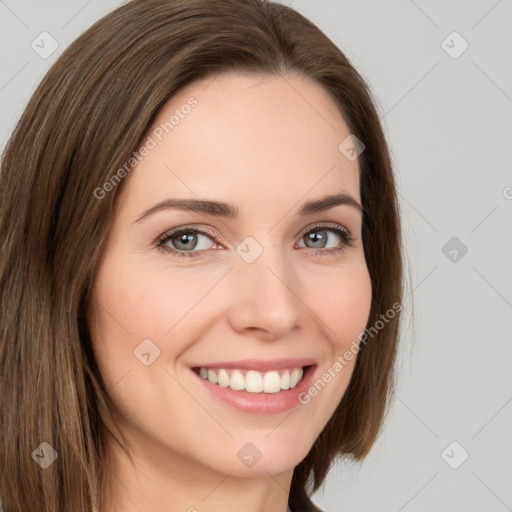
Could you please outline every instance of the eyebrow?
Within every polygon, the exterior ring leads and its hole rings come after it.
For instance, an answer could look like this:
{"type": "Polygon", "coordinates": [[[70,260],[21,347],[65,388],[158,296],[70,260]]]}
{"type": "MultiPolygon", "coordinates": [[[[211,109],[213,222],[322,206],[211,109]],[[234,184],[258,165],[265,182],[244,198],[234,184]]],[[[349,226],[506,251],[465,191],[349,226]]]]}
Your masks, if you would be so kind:
{"type": "MultiPolygon", "coordinates": [[[[236,219],[239,217],[239,211],[236,205],[229,203],[208,200],[186,199],[166,199],[146,210],[133,222],[138,222],[156,212],[166,209],[172,209],[183,210],[215,216],[236,219]]],[[[363,207],[351,196],[343,192],[333,195],[326,196],[306,202],[297,210],[297,215],[304,216],[319,212],[322,212],[337,206],[342,205],[351,206],[363,214],[363,207]]]]}

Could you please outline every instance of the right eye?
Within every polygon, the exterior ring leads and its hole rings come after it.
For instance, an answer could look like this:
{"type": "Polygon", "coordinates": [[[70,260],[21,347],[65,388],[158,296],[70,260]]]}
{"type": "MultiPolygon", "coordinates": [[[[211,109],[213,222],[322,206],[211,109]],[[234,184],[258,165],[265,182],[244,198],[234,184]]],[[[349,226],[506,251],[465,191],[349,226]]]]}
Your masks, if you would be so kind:
{"type": "Polygon", "coordinates": [[[209,230],[183,227],[175,229],[162,235],[157,241],[155,245],[162,250],[168,253],[181,257],[192,257],[199,256],[198,252],[203,252],[208,249],[208,244],[207,240],[214,241],[217,236],[209,230]],[[201,238],[205,239],[201,244],[201,238]],[[196,248],[198,244],[200,247],[196,248]]]}

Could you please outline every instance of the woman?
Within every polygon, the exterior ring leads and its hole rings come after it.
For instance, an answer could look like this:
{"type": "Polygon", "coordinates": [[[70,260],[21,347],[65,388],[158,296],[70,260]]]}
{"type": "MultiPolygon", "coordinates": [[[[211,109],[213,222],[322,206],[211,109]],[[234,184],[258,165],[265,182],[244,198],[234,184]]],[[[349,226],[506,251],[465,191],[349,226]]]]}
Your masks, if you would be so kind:
{"type": "Polygon", "coordinates": [[[73,43],[50,69],[29,103],[4,152],[0,177],[1,290],[0,305],[1,431],[0,493],[5,511],[227,511],[319,511],[309,498],[321,485],[337,455],[363,460],[376,440],[392,393],[402,294],[401,238],[395,188],[387,145],[367,86],[343,54],[317,27],[290,8],[262,0],[134,0],[101,19],[73,43]]]}

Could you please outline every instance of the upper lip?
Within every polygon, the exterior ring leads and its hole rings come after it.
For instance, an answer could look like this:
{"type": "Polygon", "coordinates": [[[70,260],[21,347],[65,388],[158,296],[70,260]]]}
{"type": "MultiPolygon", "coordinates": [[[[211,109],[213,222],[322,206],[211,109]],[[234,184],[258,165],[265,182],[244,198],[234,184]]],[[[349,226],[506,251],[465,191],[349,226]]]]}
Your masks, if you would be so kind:
{"type": "Polygon", "coordinates": [[[280,358],[282,359],[266,360],[249,359],[234,361],[221,361],[217,362],[200,364],[195,366],[195,368],[209,368],[240,369],[260,371],[267,371],[298,367],[299,368],[316,364],[316,360],[309,358],[280,358]]]}

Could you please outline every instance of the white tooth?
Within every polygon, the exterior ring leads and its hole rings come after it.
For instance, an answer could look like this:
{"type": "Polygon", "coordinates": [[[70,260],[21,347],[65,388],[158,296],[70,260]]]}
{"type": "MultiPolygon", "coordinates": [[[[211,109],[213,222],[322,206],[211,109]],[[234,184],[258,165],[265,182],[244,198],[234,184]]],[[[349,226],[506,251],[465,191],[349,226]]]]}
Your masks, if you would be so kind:
{"type": "Polygon", "coordinates": [[[297,384],[301,378],[303,374],[303,372],[302,368],[294,368],[290,378],[290,388],[294,388],[297,384]]]}
{"type": "Polygon", "coordinates": [[[246,382],[246,391],[253,393],[259,393],[263,391],[262,377],[260,373],[252,370],[247,372],[245,380],[246,382]]]}
{"type": "Polygon", "coordinates": [[[245,385],[245,380],[243,374],[238,370],[234,370],[231,375],[229,386],[231,389],[236,390],[244,390],[246,386],[245,385]]]}
{"type": "Polygon", "coordinates": [[[277,371],[271,371],[264,374],[263,380],[263,391],[266,393],[278,393],[281,389],[281,379],[277,371]]]}
{"type": "Polygon", "coordinates": [[[278,371],[270,371],[263,374],[256,371],[247,371],[245,378],[240,370],[233,370],[230,377],[226,369],[208,369],[201,367],[199,371],[200,377],[208,380],[212,383],[224,388],[228,387],[234,390],[242,391],[245,390],[252,393],[276,393],[280,391],[294,388],[303,377],[303,369],[298,367],[293,369],[293,371],[285,370],[280,378],[278,371]]]}
{"type": "Polygon", "coordinates": [[[219,386],[224,388],[229,386],[230,380],[229,376],[226,370],[224,369],[220,369],[218,373],[218,382],[219,386]]]}
{"type": "Polygon", "coordinates": [[[290,375],[289,370],[285,370],[281,378],[281,388],[285,390],[286,390],[290,388],[290,375]]]}
{"type": "Polygon", "coordinates": [[[211,383],[216,384],[218,383],[218,378],[217,373],[213,370],[209,369],[207,373],[208,375],[208,379],[211,383]]]}

